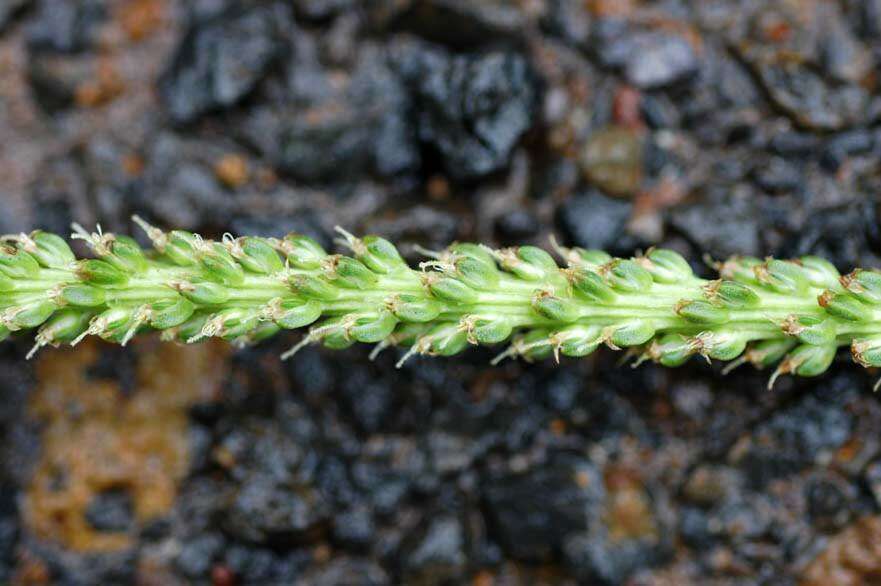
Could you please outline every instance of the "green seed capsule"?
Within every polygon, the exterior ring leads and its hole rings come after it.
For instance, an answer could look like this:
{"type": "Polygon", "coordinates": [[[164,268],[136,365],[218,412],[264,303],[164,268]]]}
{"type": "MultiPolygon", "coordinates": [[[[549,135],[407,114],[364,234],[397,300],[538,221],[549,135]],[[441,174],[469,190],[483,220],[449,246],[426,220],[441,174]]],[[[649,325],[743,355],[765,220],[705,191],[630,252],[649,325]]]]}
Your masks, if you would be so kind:
{"type": "Polygon", "coordinates": [[[602,267],[601,272],[605,277],[607,282],[613,289],[623,292],[646,292],[651,287],[653,280],[650,273],[636,262],[632,260],[623,260],[619,259],[613,261],[602,267]]]}
{"type": "Polygon", "coordinates": [[[554,342],[559,352],[565,356],[572,357],[584,357],[594,352],[602,342],[602,328],[598,326],[576,324],[567,327],[552,334],[550,337],[554,342]]]}
{"type": "Polygon", "coordinates": [[[406,347],[412,346],[421,338],[426,335],[432,326],[430,324],[416,323],[401,323],[396,329],[393,334],[395,345],[406,347]]]}
{"type": "Polygon", "coordinates": [[[606,264],[613,260],[612,259],[611,255],[601,250],[589,249],[585,249],[578,247],[570,249],[574,257],[578,259],[578,264],[594,267],[598,267],[606,264]]]}
{"type": "Polygon", "coordinates": [[[260,316],[258,311],[253,309],[239,308],[233,308],[226,310],[220,311],[209,320],[209,324],[214,320],[221,325],[220,330],[214,335],[218,335],[226,340],[233,340],[239,337],[247,334],[257,326],[260,321],[260,316]]]}
{"type": "Polygon", "coordinates": [[[387,304],[390,311],[400,320],[406,322],[417,322],[421,323],[435,320],[439,315],[442,310],[442,305],[436,301],[422,296],[407,294],[395,295],[387,304]]]}
{"type": "Polygon", "coordinates": [[[721,263],[718,263],[716,267],[721,278],[725,280],[732,280],[751,285],[755,285],[759,284],[759,280],[757,279],[755,269],[763,264],[758,258],[746,256],[735,256],[721,263]]]}
{"type": "Polygon", "coordinates": [[[321,301],[331,301],[337,298],[340,294],[340,290],[332,284],[322,277],[318,277],[304,274],[297,274],[290,277],[288,281],[291,288],[295,293],[302,297],[309,299],[315,299],[321,301]]]}
{"type": "Polygon", "coordinates": [[[455,261],[456,272],[456,276],[469,286],[480,291],[490,291],[496,289],[498,286],[500,278],[499,270],[495,263],[489,264],[475,258],[466,256],[455,261]]]}
{"type": "Polygon", "coordinates": [[[345,328],[344,318],[339,317],[327,320],[318,325],[319,329],[325,330],[321,337],[321,342],[324,347],[334,350],[341,350],[351,346],[356,342],[348,334],[345,328]]]}
{"type": "Polygon", "coordinates": [[[187,282],[176,285],[175,288],[182,295],[194,303],[201,305],[220,305],[226,303],[230,297],[230,291],[224,286],[214,282],[205,282],[191,283],[187,282]]]}
{"type": "Polygon", "coordinates": [[[858,269],[841,278],[840,283],[850,294],[864,303],[871,305],[881,305],[881,271],[858,269]]]}
{"type": "Polygon", "coordinates": [[[249,332],[243,337],[239,338],[239,340],[243,340],[249,343],[254,344],[261,342],[272,337],[282,330],[276,323],[266,321],[261,321],[249,332]]]}
{"type": "Polygon", "coordinates": [[[63,303],[80,307],[96,307],[104,304],[106,299],[105,290],[85,284],[71,284],[62,288],[60,294],[63,303]]]}
{"type": "Polygon", "coordinates": [[[429,273],[430,277],[427,279],[428,287],[431,293],[438,298],[445,301],[457,304],[472,304],[477,302],[479,298],[479,294],[467,285],[461,281],[450,277],[434,277],[435,273],[429,273]]]}
{"type": "Polygon", "coordinates": [[[0,342],[1,342],[7,339],[11,333],[9,329],[4,326],[0,325],[0,342]]]}
{"type": "MultiPolygon", "coordinates": [[[[809,377],[817,376],[825,372],[829,367],[834,359],[837,352],[837,346],[833,344],[825,346],[804,345],[798,346],[784,361],[790,365],[785,371],[794,373],[800,376],[809,377]]],[[[782,364],[781,369],[785,368],[787,364],[782,364]]]]}
{"type": "Polygon", "coordinates": [[[38,337],[45,341],[46,344],[54,344],[66,342],[71,342],[84,332],[88,327],[92,314],[78,310],[70,309],[56,312],[40,329],[38,337]]]}
{"type": "Polygon", "coordinates": [[[15,289],[15,282],[10,278],[4,274],[0,272],[0,292],[6,292],[11,291],[15,289]]]}
{"type": "Polygon", "coordinates": [[[275,243],[276,248],[284,254],[291,265],[296,268],[306,270],[313,270],[319,268],[322,262],[328,255],[326,251],[313,239],[307,236],[298,234],[289,234],[281,241],[275,243]]]}
{"type": "Polygon", "coordinates": [[[195,310],[195,305],[190,301],[182,297],[174,299],[165,299],[151,303],[148,322],[150,326],[158,330],[162,330],[178,326],[184,323],[191,318],[195,310]]]}
{"type": "Polygon", "coordinates": [[[565,323],[571,323],[577,320],[580,314],[579,307],[575,302],[570,299],[565,299],[543,293],[539,293],[532,297],[532,306],[534,310],[542,316],[548,319],[565,323]]]}
{"type": "Polygon", "coordinates": [[[78,278],[85,282],[100,285],[121,285],[127,282],[129,278],[127,274],[105,261],[94,259],[77,261],[75,272],[78,278]]]}
{"type": "Polygon", "coordinates": [[[70,247],[65,240],[58,235],[39,230],[31,232],[29,236],[30,240],[34,243],[33,249],[28,251],[37,260],[40,265],[49,268],[65,268],[74,263],[76,259],[70,247]]]}
{"type": "Polygon", "coordinates": [[[512,335],[513,328],[506,318],[496,318],[490,319],[482,318],[474,321],[473,327],[469,333],[475,343],[489,345],[500,343],[506,340],[512,335]]]}
{"type": "Polygon", "coordinates": [[[34,276],[40,271],[40,265],[34,257],[22,250],[10,246],[0,245],[0,272],[12,279],[26,279],[34,276]]]}
{"type": "Polygon", "coordinates": [[[348,327],[347,332],[348,336],[359,342],[368,343],[376,343],[383,340],[392,334],[398,322],[394,315],[387,311],[382,311],[377,314],[359,316],[355,319],[353,324],[348,327]]]}
{"type": "Polygon", "coordinates": [[[695,347],[689,339],[681,334],[670,333],[664,335],[659,339],[652,343],[647,352],[652,359],[666,367],[676,367],[680,366],[690,359],[695,352],[695,347]]]}
{"type": "Polygon", "coordinates": [[[761,284],[771,290],[781,294],[792,295],[802,295],[806,293],[809,287],[809,283],[806,272],[795,262],[771,259],[760,265],[754,267],[755,276],[761,284]]]}
{"type": "Polygon", "coordinates": [[[868,338],[854,339],[851,346],[851,350],[854,360],[859,364],[865,367],[881,367],[881,336],[873,336],[868,338]]]}
{"type": "Polygon", "coordinates": [[[185,343],[192,339],[197,337],[203,329],[209,318],[210,314],[206,312],[197,312],[187,321],[175,328],[177,340],[185,343]]]}
{"type": "Polygon", "coordinates": [[[56,304],[48,300],[41,300],[32,302],[22,306],[16,310],[5,325],[11,330],[30,329],[37,327],[47,320],[58,308],[56,304]]]}
{"type": "Polygon", "coordinates": [[[655,281],[661,283],[674,284],[681,283],[693,277],[693,272],[691,267],[687,261],[677,252],[667,249],[655,249],[648,252],[645,258],[648,262],[642,263],[644,268],[649,271],[655,281]]]}
{"type": "Polygon", "coordinates": [[[760,304],[761,300],[760,296],[748,285],[736,281],[726,280],[718,280],[711,283],[705,287],[705,294],[710,301],[718,302],[729,308],[749,308],[756,307],[760,304]]]}
{"type": "Polygon", "coordinates": [[[141,273],[147,269],[148,262],[143,250],[135,240],[127,236],[115,235],[113,240],[109,247],[111,253],[103,256],[101,258],[124,272],[131,273],[141,273]]]}
{"type": "Polygon", "coordinates": [[[835,293],[827,290],[818,297],[819,304],[831,315],[847,321],[856,322],[870,322],[873,318],[873,314],[872,310],[852,296],[848,294],[835,293]]]}
{"type": "Polygon", "coordinates": [[[553,258],[547,252],[540,248],[532,246],[522,246],[516,249],[510,249],[503,251],[500,263],[504,269],[524,280],[531,281],[539,281],[557,272],[559,268],[553,258]]]}
{"type": "Polygon", "coordinates": [[[680,316],[695,324],[708,325],[712,325],[721,324],[727,322],[729,318],[729,313],[727,309],[701,300],[682,300],[674,307],[674,311],[680,316]]]}
{"type": "Polygon", "coordinates": [[[600,275],[590,270],[584,269],[572,269],[567,276],[576,294],[592,302],[608,304],[614,302],[617,297],[616,293],[609,287],[600,275]]]}
{"type": "Polygon", "coordinates": [[[468,345],[467,333],[461,330],[454,324],[442,324],[428,334],[431,341],[430,353],[434,355],[446,357],[458,354],[464,350],[468,345]]]}
{"type": "Polygon", "coordinates": [[[746,350],[747,343],[746,339],[736,334],[721,332],[707,332],[693,338],[692,342],[698,352],[712,359],[728,361],[738,357],[746,350]]]}
{"type": "Polygon", "coordinates": [[[327,258],[332,259],[327,265],[325,269],[325,274],[328,279],[336,285],[349,289],[361,290],[369,288],[377,282],[377,276],[358,260],[345,256],[335,255],[327,258]]]}
{"type": "Polygon", "coordinates": [[[492,267],[496,267],[496,263],[495,259],[490,251],[484,247],[477,244],[469,243],[453,243],[447,250],[455,255],[471,259],[482,263],[492,267]]]}
{"type": "Polygon", "coordinates": [[[550,340],[550,332],[542,329],[528,331],[516,344],[523,348],[522,355],[525,359],[532,361],[543,360],[548,358],[553,354],[554,348],[550,340]]]}
{"type": "Polygon", "coordinates": [[[781,360],[796,344],[794,340],[787,338],[763,340],[756,343],[748,350],[746,357],[755,367],[761,369],[775,364],[781,360]]]}
{"type": "Polygon", "coordinates": [[[310,325],[319,319],[322,313],[322,306],[318,301],[312,300],[302,301],[298,299],[294,300],[286,300],[282,302],[279,309],[278,316],[274,320],[279,326],[285,329],[296,329],[310,325]]]}
{"type": "Polygon", "coordinates": [[[613,327],[615,328],[610,338],[610,342],[616,346],[623,347],[628,347],[640,345],[649,341],[655,334],[655,329],[648,320],[633,320],[613,327]]]}
{"type": "Polygon", "coordinates": [[[378,236],[370,235],[360,239],[360,246],[357,246],[355,252],[356,258],[371,270],[377,273],[387,274],[408,268],[397,249],[391,242],[378,236]]]}
{"type": "Polygon", "coordinates": [[[784,333],[788,335],[793,336],[803,343],[814,345],[831,345],[835,343],[837,333],[837,329],[833,320],[829,319],[824,319],[805,315],[801,316],[791,315],[784,322],[782,328],[784,333]]]}
{"type": "Polygon", "coordinates": [[[241,285],[244,281],[244,269],[239,265],[228,251],[220,244],[214,243],[210,250],[200,252],[199,257],[200,263],[204,270],[205,277],[213,281],[229,286],[236,286],[241,285]]]}
{"type": "Polygon", "coordinates": [[[238,239],[230,247],[236,252],[232,255],[244,269],[254,274],[273,274],[283,270],[284,265],[277,251],[263,238],[247,237],[238,239]]]}
{"type": "Polygon", "coordinates": [[[162,248],[161,253],[169,260],[173,263],[179,266],[195,266],[198,262],[196,251],[198,240],[194,234],[179,230],[174,230],[167,235],[166,243],[162,248]]]}
{"type": "Polygon", "coordinates": [[[813,256],[805,256],[798,259],[809,282],[813,287],[820,288],[833,288],[837,286],[840,274],[834,265],[828,261],[819,257],[813,256]]]}

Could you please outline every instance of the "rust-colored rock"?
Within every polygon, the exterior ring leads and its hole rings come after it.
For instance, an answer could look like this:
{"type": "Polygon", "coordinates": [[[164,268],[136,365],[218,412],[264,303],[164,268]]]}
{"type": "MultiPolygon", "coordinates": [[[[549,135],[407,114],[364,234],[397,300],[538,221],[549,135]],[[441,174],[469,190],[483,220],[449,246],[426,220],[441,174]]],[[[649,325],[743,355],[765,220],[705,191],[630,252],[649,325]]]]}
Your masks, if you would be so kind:
{"type": "Polygon", "coordinates": [[[859,520],[833,538],[825,550],[807,567],[801,582],[801,586],[855,586],[881,584],[881,516],[869,516],[859,520]]]}

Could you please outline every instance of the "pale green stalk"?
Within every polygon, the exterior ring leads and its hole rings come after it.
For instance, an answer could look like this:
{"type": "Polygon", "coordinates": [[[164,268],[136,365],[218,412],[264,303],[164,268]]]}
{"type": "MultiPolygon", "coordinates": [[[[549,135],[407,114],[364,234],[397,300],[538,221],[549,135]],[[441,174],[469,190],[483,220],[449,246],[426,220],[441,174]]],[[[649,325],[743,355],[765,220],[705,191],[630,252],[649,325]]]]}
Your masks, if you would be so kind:
{"type": "Polygon", "coordinates": [[[414,354],[453,356],[472,344],[508,344],[494,363],[506,357],[586,356],[603,344],[673,367],[695,355],[764,367],[778,363],[777,372],[812,376],[825,372],[840,346],[849,345],[856,360],[866,366],[881,366],[881,272],[859,269],[842,278],[831,264],[814,256],[791,261],[739,257],[717,264],[720,279],[709,281],[695,276],[687,262],[671,250],[653,250],[632,259],[614,259],[603,252],[553,246],[566,264],[562,269],[546,251],[528,246],[499,250],[471,244],[455,244],[441,252],[422,251],[430,258],[415,268],[408,267],[391,243],[378,237],[357,238],[339,229],[352,256],[330,255],[309,238],[293,234],[283,239],[226,236],[218,243],[183,231],[164,232],[135,217],[153,243],[154,251],[144,252],[131,237],[88,232],[76,225],[73,238],[87,242],[97,259],[77,260],[62,238],[43,232],[5,236],[0,251],[0,338],[15,331],[39,328],[35,350],[46,345],[75,344],[89,334],[124,344],[141,331],[160,330],[164,339],[193,343],[209,337],[221,337],[238,344],[254,343],[285,329],[311,327],[305,337],[285,357],[311,342],[338,349],[359,342],[410,347],[402,361],[414,354]]]}

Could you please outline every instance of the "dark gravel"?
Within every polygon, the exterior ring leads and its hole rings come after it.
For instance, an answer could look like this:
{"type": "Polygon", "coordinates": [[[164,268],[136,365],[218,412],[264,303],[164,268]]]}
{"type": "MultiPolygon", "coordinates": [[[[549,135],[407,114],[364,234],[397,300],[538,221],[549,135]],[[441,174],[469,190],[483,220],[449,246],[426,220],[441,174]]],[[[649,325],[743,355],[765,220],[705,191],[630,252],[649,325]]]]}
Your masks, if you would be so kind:
{"type": "MultiPolygon", "coordinates": [[[[403,245],[441,246],[454,240],[546,244],[548,237],[625,254],[654,245],[672,246],[700,265],[702,256],[823,254],[842,268],[881,265],[881,4],[878,0],[591,2],[576,0],[494,1],[215,0],[0,0],[0,232],[42,227],[65,233],[71,220],[131,232],[129,216],[136,212],[158,223],[211,234],[304,232],[331,246],[332,226],[381,233],[403,245]]],[[[284,365],[276,357],[297,337],[285,336],[222,360],[228,370],[216,392],[175,406],[186,414],[187,463],[169,505],[151,516],[129,478],[90,488],[82,499],[83,527],[47,536],[28,505],[48,442],[45,415],[31,408],[42,370],[24,361],[26,339],[0,348],[0,583],[41,584],[545,584],[796,584],[867,583],[881,571],[859,555],[881,541],[881,409],[869,375],[843,361],[817,380],[780,380],[774,392],[765,391],[767,373],[736,371],[727,377],[697,360],[678,370],[619,367],[611,353],[561,364],[510,364],[488,369],[491,350],[475,350],[456,360],[413,360],[397,371],[393,351],[370,363],[365,347],[334,353],[309,348],[284,365]],[[75,540],[83,533],[122,540],[110,548],[75,540]]],[[[108,350],[84,374],[89,394],[108,387],[134,409],[146,394],[141,366],[155,350],[148,344],[121,352],[108,350]]],[[[132,451],[145,476],[156,472],[152,454],[132,451]]],[[[64,421],[78,421],[72,403],[64,421]]],[[[49,478],[64,490],[65,474],[49,478]]]]}

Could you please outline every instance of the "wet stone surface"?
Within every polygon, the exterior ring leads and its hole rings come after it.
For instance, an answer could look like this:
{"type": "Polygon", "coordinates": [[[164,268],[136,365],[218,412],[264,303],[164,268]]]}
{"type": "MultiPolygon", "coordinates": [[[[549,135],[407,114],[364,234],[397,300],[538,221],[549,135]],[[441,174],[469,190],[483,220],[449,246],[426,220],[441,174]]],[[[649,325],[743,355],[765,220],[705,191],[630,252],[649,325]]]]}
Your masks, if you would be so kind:
{"type": "MultiPolygon", "coordinates": [[[[358,3],[351,0],[8,0],[0,4],[0,233],[46,228],[64,234],[72,220],[130,233],[132,212],[162,225],[218,235],[306,233],[332,248],[333,226],[385,235],[414,262],[413,243],[435,249],[455,240],[545,245],[552,233],[564,244],[602,248],[624,255],[653,246],[673,246],[701,268],[702,256],[820,254],[840,267],[881,266],[881,87],[881,1],[691,1],[640,2],[407,0],[358,3]]],[[[611,353],[554,363],[487,365],[495,350],[473,350],[454,360],[414,358],[398,371],[390,349],[372,363],[365,347],[336,352],[307,349],[285,364],[277,356],[300,338],[284,334],[257,347],[232,353],[215,346],[192,354],[151,341],[121,350],[95,346],[24,361],[30,342],[22,337],[0,345],[0,584],[388,584],[864,584],[876,577],[881,513],[881,410],[871,377],[843,361],[818,380],[782,380],[768,393],[767,374],[740,369],[727,376],[697,360],[678,370],[620,367],[611,353]]]]}

